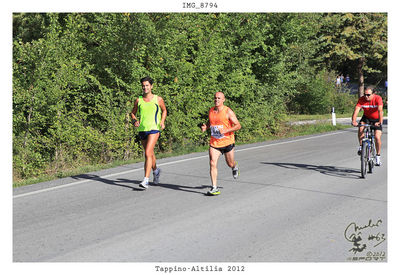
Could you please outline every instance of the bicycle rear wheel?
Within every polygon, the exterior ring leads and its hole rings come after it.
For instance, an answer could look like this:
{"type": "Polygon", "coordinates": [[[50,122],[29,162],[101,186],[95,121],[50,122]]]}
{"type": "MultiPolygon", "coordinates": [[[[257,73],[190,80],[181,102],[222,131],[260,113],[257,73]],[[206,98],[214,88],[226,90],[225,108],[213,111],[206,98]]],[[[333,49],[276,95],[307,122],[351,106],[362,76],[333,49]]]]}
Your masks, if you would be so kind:
{"type": "Polygon", "coordinates": [[[373,151],[371,147],[369,147],[368,152],[368,173],[372,173],[373,171],[374,165],[375,165],[374,161],[375,155],[374,157],[373,151]]]}
{"type": "Polygon", "coordinates": [[[361,176],[362,178],[366,178],[367,171],[368,159],[368,146],[367,142],[363,142],[362,144],[361,161],[361,176]]]}

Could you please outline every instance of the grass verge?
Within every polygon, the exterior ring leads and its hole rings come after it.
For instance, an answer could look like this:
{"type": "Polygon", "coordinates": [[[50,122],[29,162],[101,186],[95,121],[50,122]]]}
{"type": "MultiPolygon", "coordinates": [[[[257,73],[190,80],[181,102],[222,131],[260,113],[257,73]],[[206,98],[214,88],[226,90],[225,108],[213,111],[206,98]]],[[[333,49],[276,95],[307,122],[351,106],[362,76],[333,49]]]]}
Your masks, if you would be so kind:
{"type": "MultiPolygon", "coordinates": [[[[300,121],[309,120],[324,120],[331,119],[332,115],[329,113],[330,114],[310,115],[287,115],[285,121],[288,122],[300,121]]],[[[336,118],[351,118],[353,114],[354,113],[351,112],[347,113],[336,113],[336,118]]],[[[384,117],[387,117],[388,113],[387,108],[383,108],[384,113],[384,117]]],[[[358,113],[358,118],[361,118],[363,114],[363,110],[358,113]]]]}

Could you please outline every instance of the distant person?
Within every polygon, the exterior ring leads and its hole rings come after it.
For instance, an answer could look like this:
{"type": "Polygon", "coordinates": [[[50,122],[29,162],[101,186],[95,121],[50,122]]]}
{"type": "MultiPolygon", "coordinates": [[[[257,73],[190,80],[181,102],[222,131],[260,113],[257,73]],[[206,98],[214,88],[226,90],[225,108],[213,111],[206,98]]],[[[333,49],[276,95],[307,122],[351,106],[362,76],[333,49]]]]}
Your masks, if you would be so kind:
{"type": "Polygon", "coordinates": [[[165,127],[165,122],[167,114],[167,110],[163,99],[159,96],[152,94],[153,80],[149,77],[145,77],[140,80],[142,87],[143,94],[135,100],[134,106],[131,113],[132,122],[134,126],[138,128],[139,133],[138,133],[145,153],[144,174],[144,180],[138,185],[146,189],[149,187],[149,179],[151,170],[153,170],[153,183],[158,185],[160,176],[161,169],[156,167],[156,159],[154,151],[155,144],[157,143],[160,133],[165,127]],[[139,118],[135,115],[139,112],[139,118]]]}
{"type": "Polygon", "coordinates": [[[347,73],[345,80],[346,84],[348,85],[350,82],[350,78],[348,74],[347,73]]]}
{"type": "Polygon", "coordinates": [[[210,128],[211,134],[209,151],[210,169],[210,174],[212,186],[210,191],[208,191],[207,195],[219,195],[220,191],[217,185],[217,163],[219,158],[222,154],[225,155],[225,159],[227,164],[232,170],[233,179],[237,179],[239,175],[239,169],[237,163],[234,158],[234,149],[235,143],[234,132],[240,129],[241,126],[234,112],[228,107],[224,105],[225,97],[222,92],[217,92],[214,96],[214,102],[215,106],[209,109],[209,119],[207,123],[202,125],[201,129],[203,132],[210,128]]]}
{"type": "Polygon", "coordinates": [[[340,76],[338,75],[336,79],[336,88],[339,88],[341,84],[340,76]]]}
{"type": "MultiPolygon", "coordinates": [[[[358,124],[356,120],[359,112],[362,108],[364,113],[360,121],[361,124],[369,124],[374,125],[375,132],[376,152],[377,150],[376,159],[376,165],[379,166],[381,165],[380,155],[381,153],[381,141],[383,118],[383,102],[381,97],[373,92],[373,87],[367,87],[364,92],[364,96],[359,99],[355,107],[352,118],[352,125],[357,126],[358,124]]],[[[361,155],[362,145],[362,140],[364,137],[364,127],[359,127],[358,134],[359,145],[358,154],[361,155]]]]}

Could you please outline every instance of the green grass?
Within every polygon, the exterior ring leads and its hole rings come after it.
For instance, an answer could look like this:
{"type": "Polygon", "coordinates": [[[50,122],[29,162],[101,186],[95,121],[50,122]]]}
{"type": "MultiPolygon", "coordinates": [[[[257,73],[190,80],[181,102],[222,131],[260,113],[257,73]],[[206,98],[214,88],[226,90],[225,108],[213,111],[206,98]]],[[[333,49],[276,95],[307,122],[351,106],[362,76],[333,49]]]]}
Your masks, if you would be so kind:
{"type": "MultiPolygon", "coordinates": [[[[263,137],[258,137],[246,142],[237,141],[236,145],[246,144],[286,138],[298,136],[309,135],[326,132],[344,129],[350,127],[350,125],[342,125],[338,124],[334,126],[329,123],[318,123],[314,124],[302,125],[287,127],[289,126],[282,126],[282,130],[278,135],[263,137]]],[[[124,161],[117,161],[107,164],[89,165],[63,171],[54,174],[44,175],[33,178],[18,181],[13,183],[13,187],[18,187],[61,178],[72,176],[115,167],[134,163],[143,162],[144,158],[140,158],[124,161]]],[[[208,146],[194,146],[182,147],[172,152],[164,153],[156,153],[158,159],[182,155],[197,152],[205,152],[208,150],[208,146]]],[[[330,117],[318,116],[300,116],[303,117],[308,117],[302,120],[326,119],[330,117]]],[[[300,120],[299,116],[296,117],[300,120]]]]}
{"type": "MultiPolygon", "coordinates": [[[[291,122],[296,121],[315,120],[322,120],[331,119],[333,115],[329,114],[324,114],[322,115],[289,115],[287,116],[286,121],[291,122]]],[[[336,118],[348,118],[352,117],[352,113],[347,113],[343,114],[336,114],[336,118]]],[[[362,116],[362,112],[361,111],[358,115],[358,117],[361,117],[362,116]]]]}
{"type": "Polygon", "coordinates": [[[340,130],[352,127],[351,125],[346,125],[338,124],[335,126],[329,123],[321,123],[323,124],[316,123],[318,124],[302,125],[294,126],[292,127],[292,131],[290,131],[286,137],[309,135],[320,133],[328,132],[338,130],[340,130]]]}

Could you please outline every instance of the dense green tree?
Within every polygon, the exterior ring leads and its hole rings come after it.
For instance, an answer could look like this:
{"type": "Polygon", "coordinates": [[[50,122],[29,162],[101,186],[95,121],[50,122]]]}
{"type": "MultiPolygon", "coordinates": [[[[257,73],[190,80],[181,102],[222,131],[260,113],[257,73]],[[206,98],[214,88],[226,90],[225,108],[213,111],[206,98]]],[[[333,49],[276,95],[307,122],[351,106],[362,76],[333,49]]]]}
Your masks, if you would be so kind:
{"type": "Polygon", "coordinates": [[[370,73],[379,73],[386,68],[387,60],[387,14],[383,13],[342,13],[338,14],[326,14],[321,22],[321,27],[319,33],[322,48],[321,55],[330,68],[338,68],[349,61],[354,61],[358,77],[359,89],[359,96],[362,96],[364,91],[364,78],[365,72],[370,73]]]}

